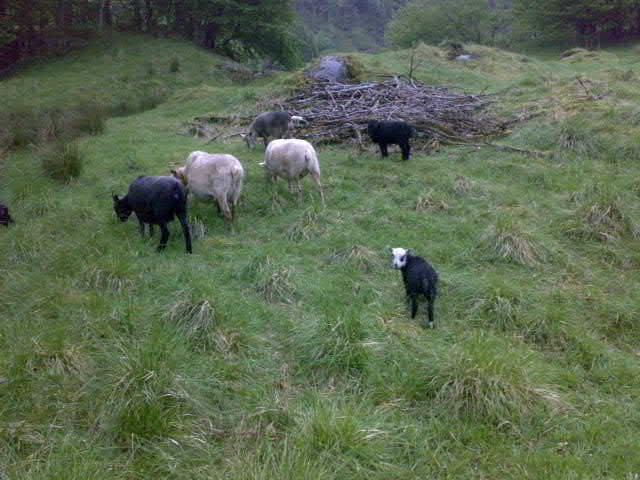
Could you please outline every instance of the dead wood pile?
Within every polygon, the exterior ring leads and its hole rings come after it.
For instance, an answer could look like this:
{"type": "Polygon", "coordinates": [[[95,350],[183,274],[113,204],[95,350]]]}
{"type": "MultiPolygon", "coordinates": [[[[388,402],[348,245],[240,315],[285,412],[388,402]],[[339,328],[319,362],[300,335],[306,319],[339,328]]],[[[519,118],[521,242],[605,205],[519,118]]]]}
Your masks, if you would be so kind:
{"type": "Polygon", "coordinates": [[[395,76],[390,79],[380,82],[369,82],[358,84],[346,84],[322,82],[313,83],[274,105],[295,115],[300,115],[309,121],[308,126],[296,132],[296,136],[309,138],[315,141],[340,142],[364,134],[369,119],[386,120],[391,119],[408,121],[416,128],[418,136],[446,141],[471,141],[503,134],[507,128],[507,122],[485,111],[486,107],[495,102],[495,97],[490,95],[457,93],[445,87],[428,86],[415,80],[395,76]]]}

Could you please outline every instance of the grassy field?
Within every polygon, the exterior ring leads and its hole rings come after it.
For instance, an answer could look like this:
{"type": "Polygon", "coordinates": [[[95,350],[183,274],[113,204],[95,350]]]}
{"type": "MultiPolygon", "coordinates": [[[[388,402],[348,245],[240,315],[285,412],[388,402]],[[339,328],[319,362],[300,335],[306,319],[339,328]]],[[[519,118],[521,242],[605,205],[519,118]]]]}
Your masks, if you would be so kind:
{"type": "MultiPolygon", "coordinates": [[[[352,146],[318,148],[328,206],[323,209],[309,179],[300,204],[280,185],[278,204],[272,205],[261,169],[262,150],[249,151],[237,140],[203,146],[204,141],[177,134],[183,121],[203,113],[257,112],[257,102],[282,93],[290,81],[285,73],[239,86],[221,67],[221,59],[181,42],[119,35],[66,58],[40,64],[0,83],[0,103],[18,111],[63,107],[88,98],[117,115],[108,119],[101,134],[80,137],[76,142],[82,172],[68,183],[50,179],[42,165],[49,151],[38,143],[6,151],[0,159],[0,200],[8,204],[17,223],[0,231],[0,479],[427,479],[640,479],[640,135],[640,55],[636,49],[577,53],[567,59],[538,59],[481,47],[472,48],[481,58],[469,63],[449,63],[438,49],[420,46],[418,80],[473,91],[496,93],[496,113],[525,117],[502,142],[549,153],[543,156],[527,156],[488,148],[448,147],[401,162],[398,150],[383,161],[372,146],[362,155],[352,146]],[[141,240],[134,219],[122,225],[112,214],[111,192],[123,194],[131,180],[141,174],[164,174],[196,149],[232,153],[243,161],[247,174],[238,223],[231,233],[209,202],[191,202],[190,217],[194,233],[194,255],[185,255],[179,224],[174,221],[167,250],[155,253],[158,238],[141,240]],[[441,280],[434,331],[407,317],[400,274],[391,269],[385,245],[411,247],[437,267],[441,280]],[[156,103],[135,104],[148,89],[162,91],[156,103]],[[179,72],[170,72],[172,58],[179,58],[179,72]]],[[[409,51],[358,56],[370,75],[407,70],[409,51]]]]}

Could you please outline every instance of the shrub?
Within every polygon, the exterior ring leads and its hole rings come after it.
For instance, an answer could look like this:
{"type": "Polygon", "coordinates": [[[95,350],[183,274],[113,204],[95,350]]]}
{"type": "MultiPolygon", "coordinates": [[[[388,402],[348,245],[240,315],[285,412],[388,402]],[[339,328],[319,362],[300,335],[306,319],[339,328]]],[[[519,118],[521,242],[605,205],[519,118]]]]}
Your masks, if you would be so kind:
{"type": "Polygon", "coordinates": [[[77,177],[81,174],[83,166],[83,157],[76,142],[65,143],[61,142],[44,150],[42,157],[42,167],[45,175],[56,180],[67,182],[77,177]]]}
{"type": "Polygon", "coordinates": [[[180,62],[178,58],[177,57],[173,57],[170,63],[169,70],[170,73],[176,73],[180,71],[180,62]]]}
{"type": "Polygon", "coordinates": [[[98,135],[104,132],[106,123],[107,113],[103,106],[94,102],[89,102],[77,106],[72,112],[72,118],[71,123],[72,131],[77,134],[72,136],[78,136],[81,134],[98,135]]]}

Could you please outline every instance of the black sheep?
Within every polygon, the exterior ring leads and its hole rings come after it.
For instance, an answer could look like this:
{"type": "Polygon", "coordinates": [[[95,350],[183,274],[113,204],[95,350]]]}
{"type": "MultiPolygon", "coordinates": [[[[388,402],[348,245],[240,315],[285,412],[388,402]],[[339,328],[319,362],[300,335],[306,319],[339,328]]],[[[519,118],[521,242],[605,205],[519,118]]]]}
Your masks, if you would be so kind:
{"type": "Polygon", "coordinates": [[[392,248],[391,251],[393,258],[393,267],[401,271],[407,297],[407,301],[411,303],[411,318],[415,318],[418,307],[417,298],[420,293],[427,298],[428,324],[429,328],[434,328],[434,304],[437,294],[437,286],[438,276],[434,268],[421,257],[411,255],[411,251],[403,248],[392,248]]]}
{"type": "Polygon", "coordinates": [[[160,251],[165,248],[169,237],[169,231],[166,224],[172,221],[176,215],[181,224],[184,235],[187,253],[192,253],[191,237],[187,217],[187,199],[185,189],[181,182],[171,176],[140,176],[130,184],[127,195],[121,199],[113,194],[114,210],[121,221],[127,221],[131,213],[135,213],[140,225],[140,232],[144,237],[144,223],[149,224],[150,235],[153,235],[153,225],[159,225],[162,233],[159,246],[156,250],[160,251]]]}
{"type": "Polygon", "coordinates": [[[3,204],[0,204],[0,225],[8,226],[10,224],[8,223],[13,223],[13,219],[11,217],[9,213],[9,210],[7,206],[3,204]]]}
{"type": "Polygon", "coordinates": [[[411,156],[409,139],[413,137],[414,133],[414,128],[409,124],[403,121],[385,121],[369,120],[367,131],[371,140],[379,145],[382,157],[388,157],[387,145],[391,144],[395,144],[399,145],[402,151],[402,156],[403,160],[408,160],[411,156]]]}

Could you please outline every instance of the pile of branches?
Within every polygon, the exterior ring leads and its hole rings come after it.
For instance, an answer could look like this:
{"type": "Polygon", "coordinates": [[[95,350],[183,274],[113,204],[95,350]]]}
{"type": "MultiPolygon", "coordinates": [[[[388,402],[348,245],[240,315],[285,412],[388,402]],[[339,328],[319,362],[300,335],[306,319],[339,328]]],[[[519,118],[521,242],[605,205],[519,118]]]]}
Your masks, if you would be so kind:
{"type": "Polygon", "coordinates": [[[369,82],[358,84],[344,84],[319,81],[311,84],[273,106],[295,115],[300,115],[309,121],[308,126],[297,132],[295,136],[310,138],[317,142],[337,142],[360,137],[366,130],[368,120],[403,120],[415,126],[418,137],[433,138],[447,142],[466,142],[504,134],[509,123],[485,111],[485,107],[495,102],[493,95],[457,93],[445,87],[428,86],[415,80],[397,76],[393,76],[387,80],[380,82],[369,82]]]}

